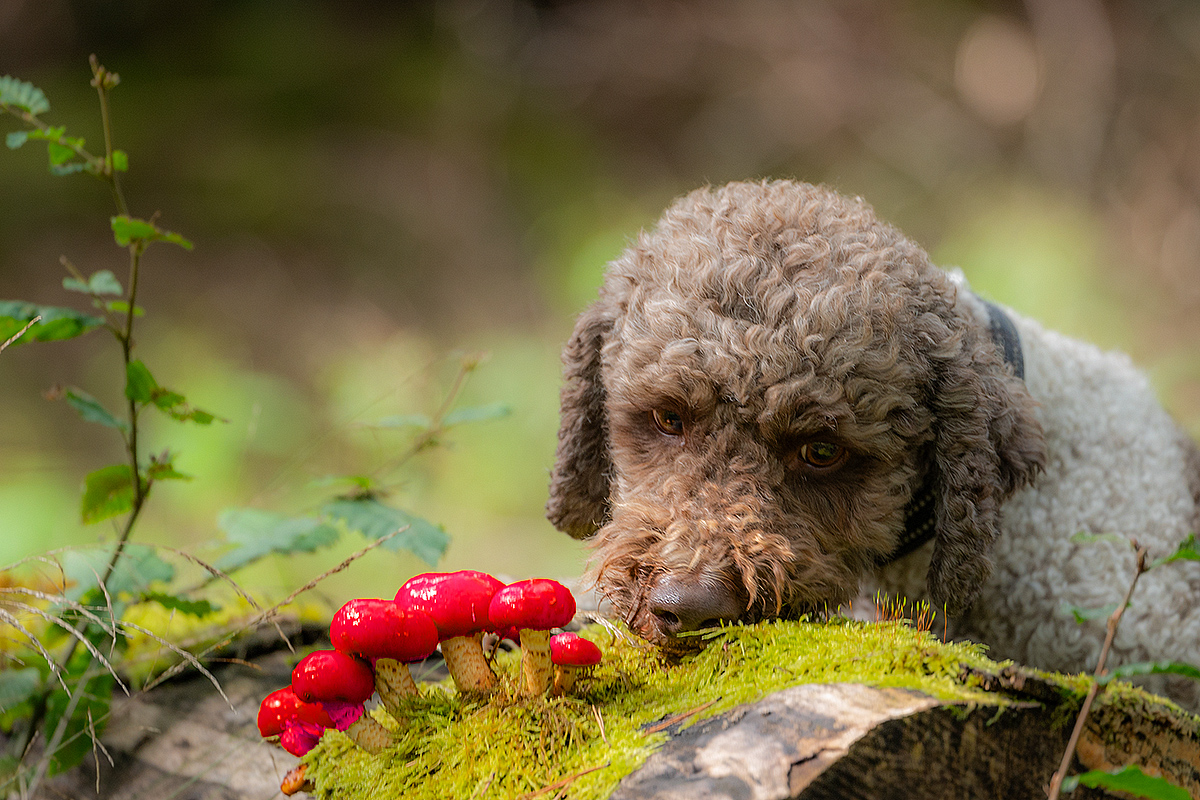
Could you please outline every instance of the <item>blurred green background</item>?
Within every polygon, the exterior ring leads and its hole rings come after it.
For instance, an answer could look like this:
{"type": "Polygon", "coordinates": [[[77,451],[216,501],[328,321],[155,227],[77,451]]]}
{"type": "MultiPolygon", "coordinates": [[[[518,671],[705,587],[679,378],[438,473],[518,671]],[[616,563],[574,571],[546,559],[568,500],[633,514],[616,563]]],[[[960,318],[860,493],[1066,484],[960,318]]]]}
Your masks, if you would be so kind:
{"type": "MultiPolygon", "coordinates": [[[[470,0],[429,3],[275,0],[0,0],[0,69],[45,89],[53,107],[45,118],[98,145],[101,139],[86,55],[94,53],[123,79],[112,99],[117,144],[131,154],[125,185],[133,212],[190,237],[196,250],[151,249],[142,278],[139,352],[160,381],[230,421],[213,429],[155,427],[151,447],[172,449],[195,482],[158,485],[139,536],[206,556],[218,552],[217,513],[233,505],[302,512],[318,503],[313,478],[372,470],[405,446],[403,434],[370,431],[363,422],[437,408],[464,352],[488,352],[462,402],[510,404],[510,416],[461,428],[407,471],[395,502],[445,526],[454,540],[440,568],[476,568],[513,576],[579,574],[587,553],[541,517],[557,429],[558,352],[577,314],[594,296],[604,264],[673,197],[704,183],[770,176],[824,182],[865,198],[945,264],[961,265],[979,291],[1070,334],[1129,351],[1149,372],[1166,405],[1196,435],[1200,423],[1200,5],[1179,1],[1031,0],[1027,3],[716,0],[545,2],[470,0]]],[[[69,343],[14,347],[0,355],[0,561],[113,536],[107,524],[85,529],[77,520],[82,475],[120,458],[119,442],[41,394],[55,384],[77,385],[114,405],[122,390],[115,342],[95,333],[69,343]]],[[[78,305],[61,287],[63,254],[85,271],[127,268],[107,229],[111,200],[99,180],[48,176],[43,150],[0,151],[0,298],[78,305]]],[[[387,595],[422,563],[379,550],[321,586],[335,604],[352,595],[387,595]]],[[[347,538],[332,552],[274,560],[239,578],[277,598],[364,544],[347,538]]]]}

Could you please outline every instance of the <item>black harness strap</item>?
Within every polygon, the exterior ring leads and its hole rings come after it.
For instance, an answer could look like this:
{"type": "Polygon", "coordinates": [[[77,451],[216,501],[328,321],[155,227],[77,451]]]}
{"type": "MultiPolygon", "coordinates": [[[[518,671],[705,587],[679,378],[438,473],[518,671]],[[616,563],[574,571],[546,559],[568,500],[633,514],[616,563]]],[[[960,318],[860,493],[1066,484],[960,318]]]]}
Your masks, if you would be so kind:
{"type": "MultiPolygon", "coordinates": [[[[891,553],[877,561],[877,566],[885,566],[907,555],[931,540],[935,534],[936,492],[929,480],[911,499],[906,509],[905,528],[896,547],[891,553]]],[[[1024,361],[1019,335],[1011,319],[999,306],[981,299],[988,311],[990,335],[993,341],[1018,378],[1024,380],[1024,361]]]]}

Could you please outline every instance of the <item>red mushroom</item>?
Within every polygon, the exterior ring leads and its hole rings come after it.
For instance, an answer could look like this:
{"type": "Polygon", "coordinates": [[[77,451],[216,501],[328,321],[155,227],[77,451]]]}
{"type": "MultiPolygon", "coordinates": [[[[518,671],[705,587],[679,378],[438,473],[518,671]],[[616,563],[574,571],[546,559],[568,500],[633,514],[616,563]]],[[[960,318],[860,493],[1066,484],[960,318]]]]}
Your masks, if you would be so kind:
{"type": "Polygon", "coordinates": [[[292,755],[302,756],[315,746],[325,729],[334,727],[334,723],[319,704],[305,702],[296,696],[291,686],[270,693],[261,703],[256,723],[263,738],[278,736],[282,747],[292,755]]]}
{"type": "Polygon", "coordinates": [[[280,745],[288,752],[298,757],[305,755],[318,743],[326,728],[311,722],[295,721],[286,726],[280,738],[280,745]]]}
{"type": "Polygon", "coordinates": [[[334,616],[330,626],[330,634],[333,645],[337,650],[369,660],[374,668],[375,688],[383,705],[394,718],[400,718],[398,704],[401,697],[417,695],[418,689],[406,663],[426,658],[437,648],[439,630],[428,615],[415,609],[403,610],[394,601],[378,599],[355,599],[346,603],[334,616]]]}
{"type": "Polygon", "coordinates": [[[554,679],[550,695],[558,696],[570,691],[573,687],[577,676],[580,672],[601,662],[602,654],[598,646],[591,641],[569,631],[552,636],[550,640],[551,661],[555,666],[554,679]]]}
{"type": "Polygon", "coordinates": [[[505,584],[486,573],[466,570],[453,573],[427,573],[413,577],[402,586],[395,597],[395,602],[404,610],[420,610],[429,615],[437,626],[443,657],[459,692],[487,692],[496,685],[496,677],[483,655],[481,641],[483,632],[489,629],[488,609],[493,596],[505,584]]]}
{"type": "Polygon", "coordinates": [[[499,630],[513,626],[519,629],[522,652],[523,693],[533,696],[544,693],[551,682],[551,661],[549,643],[550,629],[565,625],[573,618],[576,608],[575,600],[568,589],[558,582],[547,579],[530,579],[509,585],[497,592],[490,605],[489,616],[493,628],[499,630]]]}
{"type": "Polygon", "coordinates": [[[371,753],[380,753],[391,741],[391,735],[380,723],[364,711],[364,703],[374,694],[374,676],[370,667],[364,662],[337,650],[323,650],[311,653],[299,662],[292,672],[292,687],[297,697],[306,702],[319,703],[327,713],[337,729],[344,732],[363,749],[371,753]]]}
{"type": "Polygon", "coordinates": [[[333,727],[333,722],[319,704],[306,702],[297,697],[292,687],[287,686],[268,695],[261,703],[257,718],[258,729],[264,738],[281,735],[289,723],[296,721],[312,723],[322,727],[333,727]]]}

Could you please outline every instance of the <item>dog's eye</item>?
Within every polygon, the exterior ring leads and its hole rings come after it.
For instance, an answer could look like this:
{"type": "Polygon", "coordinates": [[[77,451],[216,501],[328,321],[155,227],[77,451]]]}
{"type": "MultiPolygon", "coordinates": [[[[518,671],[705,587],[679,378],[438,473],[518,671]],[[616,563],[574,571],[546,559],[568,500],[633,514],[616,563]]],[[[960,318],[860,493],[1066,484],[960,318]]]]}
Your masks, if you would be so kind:
{"type": "Polygon", "coordinates": [[[656,409],[650,412],[651,420],[658,431],[667,436],[682,436],[684,432],[684,422],[682,416],[676,412],[670,410],[660,409],[656,409]]]}
{"type": "Polygon", "coordinates": [[[838,466],[845,460],[848,452],[843,446],[830,442],[810,442],[802,445],[799,449],[800,458],[805,464],[813,468],[823,470],[838,466]]]}

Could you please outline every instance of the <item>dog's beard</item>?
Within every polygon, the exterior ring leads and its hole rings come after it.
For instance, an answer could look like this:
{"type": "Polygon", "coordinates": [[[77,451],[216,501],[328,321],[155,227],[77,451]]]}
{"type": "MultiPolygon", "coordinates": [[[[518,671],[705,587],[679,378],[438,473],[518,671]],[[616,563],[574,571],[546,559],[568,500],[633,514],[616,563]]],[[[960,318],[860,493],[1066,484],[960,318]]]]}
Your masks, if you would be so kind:
{"type": "Polygon", "coordinates": [[[613,520],[599,531],[594,541],[591,576],[598,589],[633,631],[662,649],[667,656],[690,654],[703,646],[707,638],[689,631],[678,636],[666,630],[649,603],[649,592],[661,575],[678,575],[693,584],[721,585],[738,600],[741,610],[733,622],[748,623],[775,618],[822,617],[852,597],[857,589],[857,581],[845,581],[842,586],[829,579],[830,571],[812,560],[797,559],[793,541],[779,534],[768,534],[756,515],[746,513],[722,515],[721,525],[712,521],[711,515],[696,522],[664,518],[669,504],[624,503],[616,507],[613,520]]]}

